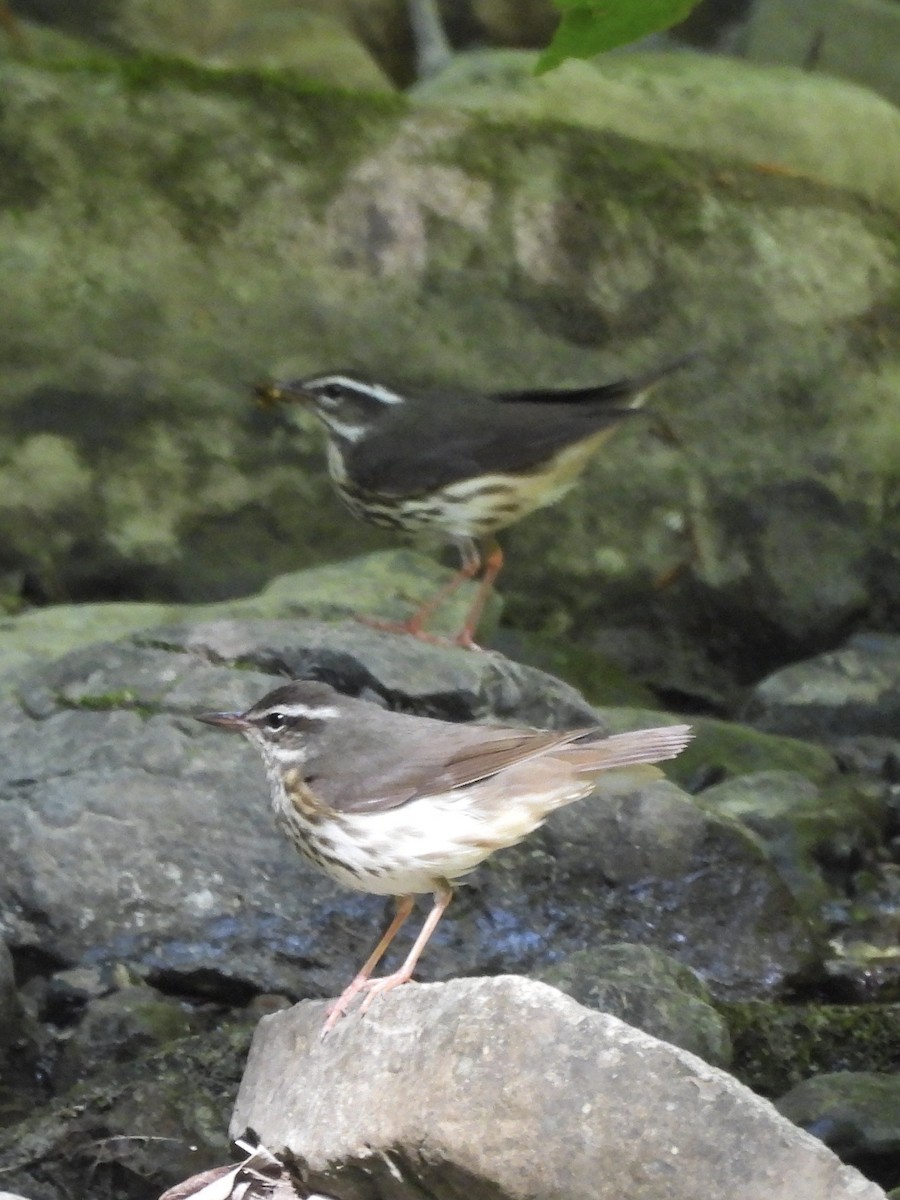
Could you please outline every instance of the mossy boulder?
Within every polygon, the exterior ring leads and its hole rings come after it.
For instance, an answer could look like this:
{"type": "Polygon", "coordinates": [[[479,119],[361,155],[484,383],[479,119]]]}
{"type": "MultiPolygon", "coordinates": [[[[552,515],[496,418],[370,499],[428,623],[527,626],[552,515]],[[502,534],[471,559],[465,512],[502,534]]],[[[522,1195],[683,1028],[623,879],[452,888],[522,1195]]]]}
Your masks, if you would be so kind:
{"type": "Polygon", "coordinates": [[[799,65],[773,66],[700,53],[616,53],[587,61],[571,59],[544,75],[534,76],[537,54],[514,50],[487,50],[458,56],[441,74],[418,85],[412,93],[417,103],[458,105],[487,112],[563,120],[663,145],[707,152],[748,163],[763,173],[805,176],[857,192],[900,210],[900,185],[890,164],[900,153],[900,113],[894,104],[861,85],[804,70],[799,65]]]}
{"type": "Polygon", "coordinates": [[[728,1066],[731,1056],[731,1047],[725,1023],[712,1005],[709,991],[699,977],[688,967],[654,948],[623,943],[614,943],[578,952],[537,972],[535,977],[565,992],[583,1005],[609,1013],[657,1037],[686,1049],[717,1065],[728,1066]]]}
{"type": "Polygon", "coordinates": [[[814,1074],[838,1071],[893,1071],[900,1053],[900,1004],[886,1004],[862,1006],[805,1003],[781,1004],[755,1001],[719,1004],[719,1008],[726,1020],[733,1044],[733,1073],[759,1093],[772,1097],[781,1095],[814,1074]]]}
{"type": "Polygon", "coordinates": [[[703,790],[698,801],[718,813],[738,819],[761,839],[789,888],[807,911],[818,912],[831,896],[836,881],[847,887],[847,876],[852,874],[854,865],[875,859],[885,839],[888,822],[887,798],[882,787],[837,779],[822,788],[797,772],[778,770],[750,772],[703,790]]]}
{"type": "Polygon", "coordinates": [[[871,620],[897,599],[895,512],[883,503],[899,455],[890,403],[897,375],[893,312],[900,289],[897,217],[820,183],[542,115],[486,113],[303,84],[287,73],[214,70],[167,58],[93,58],[66,68],[2,65],[0,225],[0,352],[7,363],[0,417],[0,589],[6,599],[208,601],[252,593],[274,575],[397,543],[347,518],[325,480],[321,433],[288,413],[257,413],[248,394],[260,377],[355,363],[380,377],[492,387],[590,382],[645,368],[699,342],[703,355],[656,393],[676,440],[655,438],[651,424],[630,423],[565,503],[509,531],[503,585],[510,625],[582,642],[665,694],[721,710],[744,684],[784,660],[829,644],[850,623],[871,620]]]}

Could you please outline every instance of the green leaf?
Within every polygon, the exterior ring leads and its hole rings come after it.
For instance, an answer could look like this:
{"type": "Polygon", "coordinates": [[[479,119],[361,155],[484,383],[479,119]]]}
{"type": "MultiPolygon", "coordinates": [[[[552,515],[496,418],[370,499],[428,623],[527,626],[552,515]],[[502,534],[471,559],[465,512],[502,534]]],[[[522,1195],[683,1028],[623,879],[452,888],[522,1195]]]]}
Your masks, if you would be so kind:
{"type": "Polygon", "coordinates": [[[669,27],[683,20],[700,0],[553,0],[564,14],[552,41],[539,59],[536,69],[537,73],[548,71],[569,57],[588,58],[621,45],[635,41],[649,34],[669,27]]]}

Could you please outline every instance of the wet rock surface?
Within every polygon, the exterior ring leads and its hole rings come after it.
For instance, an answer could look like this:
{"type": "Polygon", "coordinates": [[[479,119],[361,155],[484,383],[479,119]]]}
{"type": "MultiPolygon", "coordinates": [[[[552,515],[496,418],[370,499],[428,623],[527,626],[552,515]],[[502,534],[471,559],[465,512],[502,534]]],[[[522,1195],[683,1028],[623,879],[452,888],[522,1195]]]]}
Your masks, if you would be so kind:
{"type": "MultiPolygon", "coordinates": [[[[26,1070],[7,1106],[12,1120],[67,1086],[94,1089],[101,1069],[171,1057],[186,1105],[193,1090],[175,1051],[195,1029],[203,1039],[226,1011],[253,1020],[298,998],[332,995],[347,983],[386,916],[382,901],[344,891],[307,867],[272,826],[263,768],[251,748],[194,722],[197,710],[245,707],[289,675],[319,678],[381,704],[443,718],[572,727],[599,719],[614,731],[671,719],[650,709],[592,709],[574,687],[496,654],[427,645],[345,621],[251,614],[317,611],[334,617],[342,607],[315,574],[311,585],[284,584],[276,596],[200,611],[202,619],[136,630],[118,641],[77,647],[59,658],[45,657],[74,627],[63,609],[57,634],[48,609],[37,645],[8,672],[0,716],[0,913],[20,978],[19,1004],[32,1022],[26,1070]]],[[[536,973],[595,1005],[723,1064],[734,1044],[734,1070],[772,1095],[813,1069],[892,1061],[887,1026],[871,1035],[831,1026],[804,1060],[800,1033],[816,1007],[780,1039],[775,1025],[745,1015],[753,996],[787,1015],[798,992],[839,988],[843,999],[891,998],[890,863],[883,856],[896,815],[882,771],[853,776],[869,759],[842,759],[811,743],[716,721],[701,720],[690,756],[669,766],[694,797],[669,780],[611,787],[559,813],[526,842],[496,856],[459,891],[420,966],[423,980],[514,971],[536,973]]],[[[76,1122],[74,1137],[115,1174],[125,1172],[141,1200],[228,1157],[210,1132],[198,1157],[147,1160],[119,1100],[119,1077],[110,1075],[109,1105],[95,1138],[76,1122]]],[[[12,1124],[3,1154],[31,1145],[33,1159],[6,1158],[22,1191],[58,1172],[69,1111],[59,1099],[26,1128],[12,1124]]],[[[229,1102],[226,1088],[203,1118],[224,1128],[229,1102]]],[[[236,1080],[241,1068],[237,1039],[220,1068],[236,1080]]],[[[90,1155],[86,1148],[65,1176],[77,1190],[90,1155]]],[[[169,1129],[174,1119],[151,1108],[148,1120],[169,1129]]],[[[366,564],[359,563],[355,599],[365,594],[366,564]]]]}
{"type": "Polygon", "coordinates": [[[220,1024],[199,1037],[179,1040],[176,1047],[112,1067],[98,1066],[91,1081],[34,1113],[0,1137],[0,1166],[4,1181],[32,1200],[69,1200],[70,1196],[123,1196],[154,1200],[165,1189],[204,1167],[228,1159],[227,1121],[250,1043],[251,1024],[220,1024]]]}

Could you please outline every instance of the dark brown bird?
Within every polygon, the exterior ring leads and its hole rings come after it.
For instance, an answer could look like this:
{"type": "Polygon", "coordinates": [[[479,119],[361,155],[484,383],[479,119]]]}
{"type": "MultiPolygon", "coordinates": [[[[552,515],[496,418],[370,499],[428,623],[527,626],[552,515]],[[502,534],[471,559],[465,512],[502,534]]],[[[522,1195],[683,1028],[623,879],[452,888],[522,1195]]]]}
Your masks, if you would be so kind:
{"type": "Polygon", "coordinates": [[[346,697],[324,683],[295,681],[271,692],[244,713],[205,713],[198,719],[220,728],[243,733],[263,755],[277,824],[309,861],[340,883],[355,890],[396,897],[396,914],[366,963],[330,1009],[322,1035],[332,1029],[359,991],[367,991],[361,1010],[366,1011],[376,997],[409,980],[425,946],[452,897],[452,884],[498,849],[516,844],[540,825],[551,811],[588,795],[604,771],[674,758],[693,736],[685,724],[604,736],[598,728],[550,731],[449,722],[387,711],[372,703],[346,697]],[[392,974],[374,980],[370,976],[413,907],[415,894],[431,892],[435,903],[403,965],[392,974]]]}
{"type": "Polygon", "coordinates": [[[573,486],[585,466],[616,429],[640,407],[654,384],[696,356],[690,353],[641,376],[602,385],[563,390],[531,390],[483,394],[458,390],[432,391],[394,389],[345,371],[262,386],[256,390],[263,403],[295,402],[309,405],[326,429],[328,472],[341,500],[354,515],[374,524],[409,532],[435,533],[458,546],[463,564],[457,575],[401,625],[381,625],[429,638],[423,629],[436,610],[463,582],[483,572],[480,587],[456,642],[474,648],[474,633],[490,591],[503,563],[503,554],[492,534],[539,508],[555,503],[573,486]]]}

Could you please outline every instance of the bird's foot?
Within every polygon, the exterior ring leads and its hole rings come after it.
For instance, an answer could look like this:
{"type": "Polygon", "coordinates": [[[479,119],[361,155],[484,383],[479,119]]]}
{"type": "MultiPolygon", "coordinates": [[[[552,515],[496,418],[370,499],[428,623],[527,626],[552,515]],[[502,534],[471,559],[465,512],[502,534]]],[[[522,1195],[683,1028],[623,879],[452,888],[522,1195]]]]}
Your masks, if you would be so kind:
{"type": "Polygon", "coordinates": [[[464,629],[454,637],[431,633],[424,629],[420,621],[414,616],[403,622],[394,622],[371,617],[364,614],[356,614],[355,619],[366,626],[382,631],[409,635],[429,644],[446,647],[456,646],[480,652],[483,648],[474,641],[471,631],[464,629]]]}
{"type": "Polygon", "coordinates": [[[323,1041],[346,1013],[355,997],[362,991],[368,991],[359,1009],[360,1015],[366,1013],[377,996],[382,995],[411,980],[413,972],[401,969],[392,974],[375,979],[368,979],[358,975],[328,1008],[320,1036],[323,1041]]]}
{"type": "Polygon", "coordinates": [[[323,1040],[345,1014],[353,1000],[366,986],[369,981],[366,976],[360,974],[346,987],[339,997],[330,1004],[326,1012],[326,1018],[320,1035],[323,1040]]]}
{"type": "Polygon", "coordinates": [[[378,996],[383,995],[412,980],[412,971],[402,968],[390,975],[368,981],[364,986],[367,993],[360,1007],[360,1014],[365,1014],[378,996]]]}
{"type": "Polygon", "coordinates": [[[460,647],[479,652],[484,652],[484,648],[475,642],[472,630],[465,626],[452,640],[452,644],[460,647]]]}

